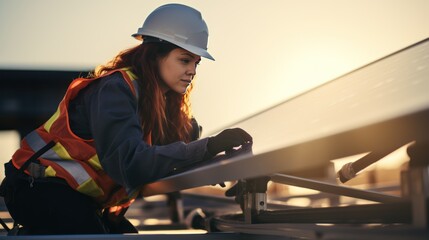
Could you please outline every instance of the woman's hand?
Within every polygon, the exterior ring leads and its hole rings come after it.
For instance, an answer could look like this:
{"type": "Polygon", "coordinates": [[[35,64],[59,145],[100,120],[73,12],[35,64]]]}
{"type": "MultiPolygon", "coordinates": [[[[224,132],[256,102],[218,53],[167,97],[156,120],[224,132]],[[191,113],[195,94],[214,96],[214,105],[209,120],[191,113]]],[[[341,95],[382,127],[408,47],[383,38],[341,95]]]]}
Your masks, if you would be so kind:
{"type": "Polygon", "coordinates": [[[236,128],[232,129],[227,129],[222,131],[222,132],[215,136],[209,138],[207,146],[208,152],[214,156],[221,152],[230,150],[235,147],[237,147],[249,142],[252,142],[252,137],[247,132],[240,128],[236,128]]]}

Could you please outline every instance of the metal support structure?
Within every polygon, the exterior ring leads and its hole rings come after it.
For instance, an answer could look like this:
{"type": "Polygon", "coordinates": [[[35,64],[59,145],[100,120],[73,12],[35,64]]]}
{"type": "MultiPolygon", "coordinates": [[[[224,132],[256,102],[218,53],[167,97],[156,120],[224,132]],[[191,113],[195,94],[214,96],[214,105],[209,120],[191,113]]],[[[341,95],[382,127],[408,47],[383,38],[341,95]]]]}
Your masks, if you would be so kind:
{"type": "Polygon", "coordinates": [[[243,212],[245,223],[249,223],[249,224],[253,223],[253,217],[263,211],[267,210],[267,193],[266,195],[267,188],[267,184],[270,179],[269,177],[261,177],[257,178],[245,180],[244,189],[245,187],[244,196],[244,205],[243,212]]]}
{"type": "Polygon", "coordinates": [[[173,224],[184,224],[184,210],[182,197],[180,192],[173,192],[167,194],[167,198],[168,198],[167,202],[169,207],[170,219],[173,224]]]}
{"type": "Polygon", "coordinates": [[[409,169],[409,178],[410,194],[411,192],[410,198],[412,206],[412,218],[413,226],[420,228],[429,228],[428,209],[427,200],[429,196],[429,167],[425,166],[427,167],[409,169]]]}
{"type": "MultiPolygon", "coordinates": [[[[325,178],[327,182],[332,184],[336,184],[337,174],[335,171],[335,167],[333,162],[330,162],[326,169],[325,168],[326,174],[325,178]]],[[[329,197],[328,195],[329,205],[332,206],[338,206],[340,203],[340,195],[330,195],[329,197]]]]}
{"type": "Polygon", "coordinates": [[[409,169],[401,172],[401,185],[402,195],[406,198],[408,198],[411,204],[412,223],[414,227],[428,229],[428,208],[427,203],[428,195],[427,197],[428,179],[428,168],[416,168],[414,169],[409,169]]]}
{"type": "Polygon", "coordinates": [[[428,206],[429,194],[429,144],[418,142],[407,148],[407,152],[410,158],[410,161],[408,170],[401,172],[401,184],[403,196],[409,198],[412,206],[412,222],[414,227],[428,229],[429,227],[429,210],[428,206]]]}
{"type": "Polygon", "coordinates": [[[372,201],[385,203],[390,202],[398,202],[403,200],[399,197],[394,196],[377,192],[366,190],[361,190],[350,187],[344,186],[340,186],[335,184],[303,178],[282,174],[275,174],[271,176],[271,180],[274,182],[286,184],[294,186],[302,187],[320,191],[328,193],[335,194],[357,198],[364,199],[372,201]]]}

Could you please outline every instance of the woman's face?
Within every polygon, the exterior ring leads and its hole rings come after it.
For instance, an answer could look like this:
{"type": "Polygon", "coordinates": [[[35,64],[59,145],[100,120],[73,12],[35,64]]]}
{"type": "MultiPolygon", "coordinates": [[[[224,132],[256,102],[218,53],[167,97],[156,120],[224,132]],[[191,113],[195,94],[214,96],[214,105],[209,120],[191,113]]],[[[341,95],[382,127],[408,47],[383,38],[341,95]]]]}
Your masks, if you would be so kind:
{"type": "Polygon", "coordinates": [[[161,86],[165,94],[168,90],[172,90],[178,93],[184,94],[191,83],[196,73],[196,68],[201,59],[200,56],[194,54],[188,51],[181,48],[175,48],[165,57],[160,60],[159,65],[160,70],[160,74],[165,84],[161,86]]]}

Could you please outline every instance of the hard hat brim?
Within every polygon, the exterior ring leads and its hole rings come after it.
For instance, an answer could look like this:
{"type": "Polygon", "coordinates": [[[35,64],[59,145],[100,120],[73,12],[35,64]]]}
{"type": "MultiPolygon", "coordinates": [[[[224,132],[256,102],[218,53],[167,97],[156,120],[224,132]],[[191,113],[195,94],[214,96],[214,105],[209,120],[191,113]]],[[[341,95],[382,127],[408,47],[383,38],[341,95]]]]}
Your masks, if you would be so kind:
{"type": "MultiPolygon", "coordinates": [[[[158,38],[163,40],[164,41],[171,43],[188,51],[199,56],[215,61],[215,60],[207,50],[197,47],[190,45],[185,44],[174,40],[175,39],[164,39],[157,36],[150,36],[153,37],[158,38]]],[[[140,41],[143,41],[143,35],[140,33],[134,33],[136,34],[132,34],[131,36],[140,41]]],[[[148,36],[150,35],[146,35],[144,36],[148,36]]]]}

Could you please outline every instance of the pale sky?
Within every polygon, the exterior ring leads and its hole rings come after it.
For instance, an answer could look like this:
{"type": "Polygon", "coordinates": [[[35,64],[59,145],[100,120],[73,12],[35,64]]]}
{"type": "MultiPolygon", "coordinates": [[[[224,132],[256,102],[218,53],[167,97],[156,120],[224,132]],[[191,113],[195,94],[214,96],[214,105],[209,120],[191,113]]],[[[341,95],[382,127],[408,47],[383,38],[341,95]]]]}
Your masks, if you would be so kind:
{"type": "MultiPolygon", "coordinates": [[[[425,38],[429,37],[429,0],[272,0],[258,1],[240,0],[192,1],[177,1],[192,6],[201,12],[209,28],[209,51],[217,61],[203,60],[199,67],[192,97],[193,112],[204,129],[204,135],[210,135],[240,120],[316,86],[425,38]]],[[[171,1],[127,0],[120,1],[108,0],[0,0],[0,69],[37,69],[52,70],[56,69],[75,70],[90,69],[109,60],[120,51],[140,43],[129,36],[137,31],[149,13],[157,7],[171,1]]]]}

